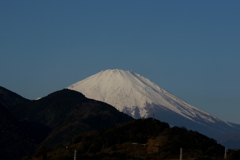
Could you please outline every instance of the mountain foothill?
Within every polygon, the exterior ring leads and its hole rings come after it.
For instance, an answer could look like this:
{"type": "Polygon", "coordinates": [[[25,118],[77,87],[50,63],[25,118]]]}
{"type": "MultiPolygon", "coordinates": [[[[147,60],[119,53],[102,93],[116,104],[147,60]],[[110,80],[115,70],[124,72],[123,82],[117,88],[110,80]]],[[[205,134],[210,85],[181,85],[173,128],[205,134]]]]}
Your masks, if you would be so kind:
{"type": "MultiPolygon", "coordinates": [[[[18,143],[30,146],[31,150],[25,147],[20,147],[25,149],[30,153],[24,155],[30,155],[40,146],[50,146],[54,148],[63,145],[72,140],[72,138],[78,134],[83,133],[87,131],[96,130],[110,126],[128,122],[134,120],[133,118],[116,110],[115,108],[103,102],[98,101],[86,98],[84,95],[78,92],[65,89],[55,92],[38,100],[28,100],[21,103],[16,103],[16,105],[11,105],[15,103],[6,103],[6,99],[15,99],[20,96],[2,87],[1,88],[1,94],[4,90],[4,97],[2,97],[4,104],[0,106],[2,118],[1,121],[1,127],[3,135],[1,137],[1,142],[7,141],[10,143],[4,143],[3,149],[0,151],[16,146],[17,148],[13,149],[8,149],[12,152],[18,148],[18,143]],[[20,140],[11,139],[16,137],[20,140]],[[5,104],[12,104],[7,106],[5,104]],[[12,134],[6,134],[10,132],[12,134]],[[4,138],[8,136],[8,139],[4,138]],[[8,141],[9,139],[13,141],[8,141]]],[[[9,156],[7,159],[19,159],[15,157],[21,157],[23,154],[15,156],[6,152],[0,152],[9,156]]]]}

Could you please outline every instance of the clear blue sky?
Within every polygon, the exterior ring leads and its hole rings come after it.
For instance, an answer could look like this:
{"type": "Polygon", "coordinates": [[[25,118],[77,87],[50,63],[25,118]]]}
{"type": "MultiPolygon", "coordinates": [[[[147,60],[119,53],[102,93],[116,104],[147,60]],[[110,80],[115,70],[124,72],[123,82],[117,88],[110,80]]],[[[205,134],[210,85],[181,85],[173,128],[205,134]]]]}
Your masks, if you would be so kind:
{"type": "Polygon", "coordinates": [[[29,99],[45,96],[53,92],[64,88],[87,77],[106,69],[116,69],[131,70],[149,79],[161,87],[191,104],[217,117],[231,122],[240,123],[240,73],[240,0],[234,0],[146,0],[69,0],[44,0],[40,1],[26,0],[0,0],[0,85],[17,93],[29,99]]]}

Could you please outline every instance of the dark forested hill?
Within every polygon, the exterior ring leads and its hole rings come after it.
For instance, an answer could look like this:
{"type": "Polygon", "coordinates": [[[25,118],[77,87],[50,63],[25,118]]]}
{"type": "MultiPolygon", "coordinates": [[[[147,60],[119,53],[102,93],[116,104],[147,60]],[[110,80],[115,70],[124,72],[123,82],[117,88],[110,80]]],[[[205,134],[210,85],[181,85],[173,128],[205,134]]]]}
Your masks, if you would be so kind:
{"type": "Polygon", "coordinates": [[[35,122],[25,121],[20,121],[9,111],[16,109],[17,106],[30,102],[30,101],[11,91],[5,88],[0,87],[0,144],[1,142],[0,149],[0,159],[17,160],[21,159],[22,156],[31,155],[35,150],[38,146],[38,144],[44,140],[48,134],[50,128],[35,122]]]}
{"type": "Polygon", "coordinates": [[[53,93],[39,100],[36,100],[25,103],[13,108],[11,111],[21,120],[29,121],[33,122],[37,122],[48,127],[52,129],[52,131],[42,144],[52,146],[62,145],[67,142],[71,141],[72,137],[80,133],[93,130],[104,128],[108,126],[119,124],[133,120],[130,116],[120,112],[113,107],[105,103],[86,98],[84,95],[78,92],[66,89],[64,89],[53,93]]]}
{"type": "Polygon", "coordinates": [[[151,160],[160,159],[168,159],[175,160],[179,159],[180,153],[180,148],[182,148],[182,155],[183,159],[206,160],[223,160],[224,154],[224,147],[219,144],[214,140],[194,131],[188,131],[188,129],[176,127],[170,128],[168,124],[152,119],[140,119],[123,124],[95,131],[84,133],[77,136],[68,145],[68,147],[62,147],[52,150],[49,148],[41,148],[36,152],[35,157],[30,157],[35,160],[39,157],[43,157],[43,155],[50,160],[69,160],[73,158],[74,149],[76,150],[78,159],[111,159],[115,160],[120,159],[127,159],[131,160],[136,159],[147,159],[151,160]]]}
{"type": "Polygon", "coordinates": [[[13,160],[19,160],[22,156],[27,155],[31,155],[36,148],[35,148],[34,144],[28,136],[21,124],[1,103],[0,105],[0,154],[0,159],[13,160]]]}
{"type": "Polygon", "coordinates": [[[1,104],[7,108],[10,108],[16,105],[18,105],[26,102],[29,101],[29,100],[9,90],[5,88],[0,86],[0,104],[1,104]]]}
{"type": "Polygon", "coordinates": [[[12,159],[17,160],[24,156],[31,155],[35,149],[40,145],[46,145],[52,147],[60,145],[60,146],[67,142],[71,141],[74,136],[84,132],[99,129],[133,120],[131,117],[118,111],[113,107],[105,103],[89,99],[80,93],[78,92],[65,89],[60,91],[55,92],[39,100],[28,100],[15,93],[4,88],[0,87],[0,137],[1,146],[0,147],[0,156],[5,159],[12,159]]]}

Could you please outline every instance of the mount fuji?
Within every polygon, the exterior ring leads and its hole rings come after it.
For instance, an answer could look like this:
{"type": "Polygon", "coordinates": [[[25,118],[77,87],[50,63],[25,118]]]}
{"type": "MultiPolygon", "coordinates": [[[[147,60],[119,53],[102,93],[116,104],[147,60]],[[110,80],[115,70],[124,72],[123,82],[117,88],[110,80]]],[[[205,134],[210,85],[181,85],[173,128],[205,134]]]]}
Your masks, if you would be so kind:
{"type": "Polygon", "coordinates": [[[185,127],[188,129],[197,131],[208,136],[212,138],[216,138],[228,134],[233,133],[240,132],[240,125],[225,121],[211,115],[189,104],[177,97],[168,92],[152,82],[146,78],[132,71],[127,71],[116,69],[112,70],[108,69],[100,72],[74,84],[66,88],[73,90],[83,93],[86,97],[105,102],[113,106],[120,111],[132,116],[132,117],[137,119],[142,118],[153,117],[161,121],[169,123],[171,125],[185,127]]]}

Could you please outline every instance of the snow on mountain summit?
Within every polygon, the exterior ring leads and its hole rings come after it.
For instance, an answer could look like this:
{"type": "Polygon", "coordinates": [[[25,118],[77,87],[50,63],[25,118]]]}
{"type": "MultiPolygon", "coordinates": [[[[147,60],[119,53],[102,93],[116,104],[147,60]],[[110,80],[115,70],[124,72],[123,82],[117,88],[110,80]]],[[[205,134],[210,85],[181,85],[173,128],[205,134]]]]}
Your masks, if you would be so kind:
{"type": "MultiPolygon", "coordinates": [[[[150,117],[154,114],[154,118],[176,125],[181,125],[186,123],[186,126],[190,126],[196,127],[195,124],[212,127],[216,123],[220,123],[225,126],[224,130],[231,128],[234,124],[229,122],[223,121],[189,104],[177,97],[171,94],[146,78],[132,71],[126,71],[117,69],[109,70],[104,70],[83,80],[76,83],[67,88],[73,90],[83,93],[86,97],[105,102],[113,106],[120,111],[128,114],[135,118],[150,117]]],[[[220,128],[220,132],[224,132],[220,128]]]]}
{"type": "MultiPolygon", "coordinates": [[[[138,107],[140,111],[140,117],[148,117],[152,115],[152,113],[149,113],[146,107],[147,104],[151,104],[160,105],[166,107],[171,110],[177,113],[190,119],[200,112],[204,117],[209,118],[209,114],[206,113],[186,103],[175,96],[169,93],[155,84],[149,80],[136,73],[132,71],[127,71],[115,69],[113,70],[105,70],[98,73],[82,81],[75,83],[67,88],[78,91],[82,93],[87,97],[91,98],[108,103],[115,107],[120,111],[129,110],[129,109],[134,111],[135,108],[138,107]]],[[[132,115],[135,118],[139,118],[136,113],[136,116],[133,112],[132,115]]],[[[214,120],[208,119],[210,121],[214,120]]]]}

